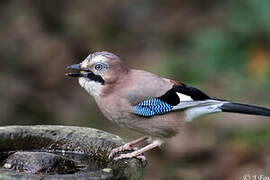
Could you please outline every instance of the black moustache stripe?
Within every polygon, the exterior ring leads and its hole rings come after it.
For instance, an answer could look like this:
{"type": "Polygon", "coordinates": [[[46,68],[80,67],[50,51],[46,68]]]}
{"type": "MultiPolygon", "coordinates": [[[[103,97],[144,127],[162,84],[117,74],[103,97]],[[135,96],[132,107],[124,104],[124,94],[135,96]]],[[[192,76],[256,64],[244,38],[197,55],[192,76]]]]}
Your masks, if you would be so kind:
{"type": "Polygon", "coordinates": [[[101,83],[103,85],[105,84],[105,80],[99,75],[96,75],[92,72],[84,72],[86,73],[77,72],[79,73],[75,72],[69,72],[71,73],[67,73],[66,75],[72,77],[86,77],[93,81],[101,83]]]}
{"type": "Polygon", "coordinates": [[[92,73],[90,74],[88,74],[87,77],[91,80],[101,83],[103,86],[105,84],[105,80],[99,75],[96,75],[92,73]]]}

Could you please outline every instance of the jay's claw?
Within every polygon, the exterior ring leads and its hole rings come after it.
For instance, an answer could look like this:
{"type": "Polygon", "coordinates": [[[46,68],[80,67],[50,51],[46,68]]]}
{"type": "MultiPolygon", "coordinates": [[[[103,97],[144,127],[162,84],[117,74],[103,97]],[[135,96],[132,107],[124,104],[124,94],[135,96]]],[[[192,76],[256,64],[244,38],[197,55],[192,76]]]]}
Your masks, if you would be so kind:
{"type": "Polygon", "coordinates": [[[146,136],[142,136],[144,137],[141,137],[137,139],[127,143],[122,146],[115,148],[111,151],[108,158],[111,159],[115,156],[116,153],[121,152],[127,150],[133,150],[135,151],[139,149],[136,147],[134,147],[135,145],[148,139],[148,137],[146,136]]]}
{"type": "Polygon", "coordinates": [[[147,162],[147,160],[145,156],[143,155],[137,155],[133,153],[129,153],[125,154],[121,154],[113,159],[116,161],[123,159],[137,158],[138,159],[142,162],[144,168],[145,166],[146,168],[147,162]]]}
{"type": "Polygon", "coordinates": [[[147,159],[144,155],[141,155],[134,157],[138,159],[142,162],[144,168],[145,167],[146,167],[148,163],[147,159]]]}
{"type": "Polygon", "coordinates": [[[116,161],[122,159],[138,158],[139,159],[146,165],[148,163],[144,163],[146,162],[146,158],[143,155],[143,153],[149,150],[161,145],[161,142],[159,141],[154,141],[150,144],[149,144],[146,146],[140,149],[138,149],[132,152],[125,154],[121,154],[113,159],[116,161]]]}
{"type": "Polygon", "coordinates": [[[133,147],[129,144],[125,144],[125,145],[112,149],[110,153],[108,158],[111,159],[118,153],[126,150],[137,150],[138,148],[137,147],[133,147]]]}
{"type": "Polygon", "coordinates": [[[122,159],[128,159],[139,156],[133,152],[125,154],[121,154],[113,159],[116,161],[122,159]]]}

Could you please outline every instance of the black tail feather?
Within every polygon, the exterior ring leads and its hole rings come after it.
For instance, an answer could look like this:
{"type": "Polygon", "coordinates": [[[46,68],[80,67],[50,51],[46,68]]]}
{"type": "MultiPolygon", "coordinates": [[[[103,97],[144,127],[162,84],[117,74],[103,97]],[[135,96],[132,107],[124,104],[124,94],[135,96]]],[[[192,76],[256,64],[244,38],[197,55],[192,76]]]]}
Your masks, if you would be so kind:
{"type": "Polygon", "coordinates": [[[220,107],[223,112],[244,113],[243,114],[257,115],[266,116],[270,117],[270,109],[262,107],[255,106],[251,105],[236,103],[225,103],[220,107]]]}

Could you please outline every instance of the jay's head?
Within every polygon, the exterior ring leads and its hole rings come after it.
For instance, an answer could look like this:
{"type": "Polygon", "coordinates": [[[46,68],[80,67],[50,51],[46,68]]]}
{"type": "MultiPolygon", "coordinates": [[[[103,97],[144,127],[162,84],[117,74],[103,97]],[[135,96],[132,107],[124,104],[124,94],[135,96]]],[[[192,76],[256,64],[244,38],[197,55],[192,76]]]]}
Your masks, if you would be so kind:
{"type": "Polygon", "coordinates": [[[116,82],[123,74],[128,72],[128,70],[123,64],[123,63],[119,57],[111,53],[107,52],[98,52],[91,54],[85,59],[80,63],[78,64],[71,65],[66,68],[68,70],[75,70],[74,72],[70,72],[65,75],[72,77],[77,77],[79,78],[79,82],[82,87],[86,89],[86,91],[94,96],[99,96],[102,90],[106,85],[110,85],[116,82]]]}

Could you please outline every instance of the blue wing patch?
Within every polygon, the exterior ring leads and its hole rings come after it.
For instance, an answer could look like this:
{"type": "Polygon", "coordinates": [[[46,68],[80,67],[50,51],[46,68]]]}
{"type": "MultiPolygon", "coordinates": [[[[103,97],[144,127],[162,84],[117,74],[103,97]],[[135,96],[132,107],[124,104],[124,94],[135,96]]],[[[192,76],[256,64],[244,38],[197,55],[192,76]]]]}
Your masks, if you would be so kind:
{"type": "Polygon", "coordinates": [[[172,106],[169,104],[160,100],[160,99],[155,98],[153,99],[146,100],[133,107],[134,112],[138,115],[143,116],[149,117],[152,116],[157,115],[161,115],[169,112],[172,111],[172,106]]]}

